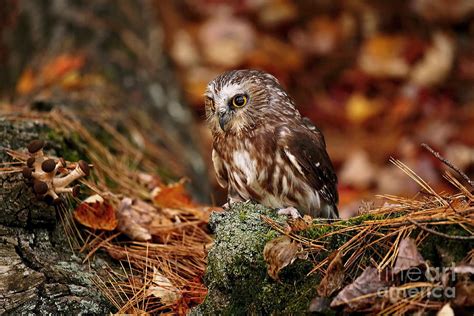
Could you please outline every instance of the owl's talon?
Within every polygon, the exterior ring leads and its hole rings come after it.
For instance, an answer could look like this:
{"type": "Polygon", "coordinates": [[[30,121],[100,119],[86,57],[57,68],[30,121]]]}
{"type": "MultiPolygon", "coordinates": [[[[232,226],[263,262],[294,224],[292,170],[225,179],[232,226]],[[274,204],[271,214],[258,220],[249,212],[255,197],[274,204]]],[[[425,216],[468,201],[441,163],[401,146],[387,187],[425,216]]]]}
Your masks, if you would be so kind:
{"type": "Polygon", "coordinates": [[[283,208],[278,210],[278,214],[281,215],[287,215],[292,217],[290,218],[297,219],[302,217],[296,208],[292,207],[286,207],[288,208],[283,208]]]}

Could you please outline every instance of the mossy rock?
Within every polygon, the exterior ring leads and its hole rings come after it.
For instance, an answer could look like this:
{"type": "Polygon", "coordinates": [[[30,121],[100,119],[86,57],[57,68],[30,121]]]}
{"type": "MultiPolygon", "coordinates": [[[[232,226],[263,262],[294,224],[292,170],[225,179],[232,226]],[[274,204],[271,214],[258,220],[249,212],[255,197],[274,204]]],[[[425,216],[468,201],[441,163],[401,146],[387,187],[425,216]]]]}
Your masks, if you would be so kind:
{"type": "Polygon", "coordinates": [[[281,235],[272,229],[261,218],[262,214],[280,223],[286,222],[286,216],[278,216],[275,211],[253,203],[234,203],[232,208],[222,213],[215,213],[211,216],[210,225],[215,233],[215,242],[208,255],[208,264],[205,281],[209,291],[205,301],[198,307],[192,311],[192,315],[208,315],[222,314],[226,315],[288,313],[297,314],[307,312],[311,299],[315,297],[316,293],[317,276],[313,275],[307,277],[307,273],[311,270],[312,264],[308,261],[298,259],[291,265],[283,269],[280,273],[280,281],[275,281],[268,275],[266,263],[263,257],[263,250],[267,242],[281,235]]]}

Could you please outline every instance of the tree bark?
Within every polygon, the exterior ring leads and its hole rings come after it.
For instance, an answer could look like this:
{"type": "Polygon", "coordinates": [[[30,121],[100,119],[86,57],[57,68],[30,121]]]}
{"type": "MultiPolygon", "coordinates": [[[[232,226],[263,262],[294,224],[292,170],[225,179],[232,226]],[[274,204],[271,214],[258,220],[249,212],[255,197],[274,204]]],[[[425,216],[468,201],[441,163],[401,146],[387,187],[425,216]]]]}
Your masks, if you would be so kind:
{"type": "MultiPolygon", "coordinates": [[[[93,284],[94,275],[105,273],[106,261],[108,266],[114,266],[106,257],[98,257],[87,265],[82,264],[82,259],[73,252],[67,240],[63,225],[54,207],[48,205],[42,201],[38,201],[20,173],[0,173],[0,314],[12,315],[25,314],[45,315],[62,313],[67,314],[105,314],[111,311],[112,307],[93,284]]],[[[14,122],[0,119],[0,148],[21,149],[32,140],[44,137],[46,133],[52,133],[48,128],[38,123],[30,122],[14,122]]],[[[0,161],[12,161],[5,151],[0,150],[0,161]]],[[[54,155],[54,149],[48,152],[54,155]]]]}

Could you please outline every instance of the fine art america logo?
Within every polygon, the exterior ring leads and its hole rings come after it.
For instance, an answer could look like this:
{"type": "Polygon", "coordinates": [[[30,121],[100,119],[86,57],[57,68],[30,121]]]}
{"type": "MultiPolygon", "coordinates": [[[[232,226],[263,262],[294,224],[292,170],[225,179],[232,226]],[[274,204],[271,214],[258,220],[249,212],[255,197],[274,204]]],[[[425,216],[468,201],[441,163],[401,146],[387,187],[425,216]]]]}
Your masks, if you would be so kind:
{"type": "Polygon", "coordinates": [[[448,286],[449,284],[453,284],[456,278],[454,271],[455,266],[453,262],[452,267],[445,267],[441,268],[424,266],[426,267],[412,267],[397,274],[392,272],[388,273],[381,272],[379,276],[380,280],[392,281],[391,284],[396,281],[395,278],[402,282],[404,285],[397,287],[382,287],[377,290],[377,296],[387,298],[391,301],[396,301],[407,298],[416,296],[420,296],[437,299],[446,298],[448,299],[455,298],[455,286],[448,286]]]}

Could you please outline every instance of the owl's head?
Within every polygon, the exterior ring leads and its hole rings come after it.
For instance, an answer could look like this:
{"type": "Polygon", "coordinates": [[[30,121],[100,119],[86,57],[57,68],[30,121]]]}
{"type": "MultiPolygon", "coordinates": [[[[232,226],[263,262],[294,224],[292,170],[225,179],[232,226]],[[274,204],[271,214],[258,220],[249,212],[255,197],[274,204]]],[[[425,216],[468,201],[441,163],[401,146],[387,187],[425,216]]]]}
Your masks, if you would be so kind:
{"type": "Polygon", "coordinates": [[[222,74],[211,81],[208,85],[205,94],[205,101],[206,115],[209,126],[214,134],[228,133],[237,134],[253,129],[257,124],[261,124],[263,120],[271,121],[272,117],[277,118],[287,114],[281,112],[295,111],[293,103],[286,93],[281,87],[275,77],[267,73],[256,70],[233,70],[222,74]]]}

